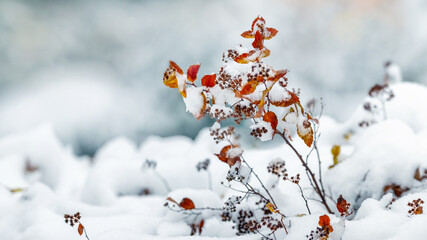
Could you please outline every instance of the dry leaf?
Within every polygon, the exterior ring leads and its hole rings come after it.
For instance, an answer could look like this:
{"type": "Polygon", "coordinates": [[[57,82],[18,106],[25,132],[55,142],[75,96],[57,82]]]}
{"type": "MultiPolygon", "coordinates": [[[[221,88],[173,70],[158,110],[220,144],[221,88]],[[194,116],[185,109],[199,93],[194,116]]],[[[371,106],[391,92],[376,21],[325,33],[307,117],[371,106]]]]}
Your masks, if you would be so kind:
{"type": "Polygon", "coordinates": [[[83,234],[84,226],[80,223],[78,227],[78,232],[81,236],[83,234]]]}

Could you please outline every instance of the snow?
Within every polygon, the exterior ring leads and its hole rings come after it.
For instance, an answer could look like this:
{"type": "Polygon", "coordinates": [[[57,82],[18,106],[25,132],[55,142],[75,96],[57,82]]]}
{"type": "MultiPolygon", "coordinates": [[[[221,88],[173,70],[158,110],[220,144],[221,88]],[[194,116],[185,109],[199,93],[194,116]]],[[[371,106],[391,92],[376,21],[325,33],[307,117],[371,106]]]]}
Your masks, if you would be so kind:
{"type": "MultiPolygon", "coordinates": [[[[290,148],[283,144],[247,146],[243,144],[228,152],[229,157],[244,155],[244,160],[230,167],[217,159],[213,154],[219,152],[223,146],[215,144],[207,129],[202,130],[195,140],[183,136],[165,137],[151,136],[139,144],[125,137],[119,137],[105,143],[92,158],[76,156],[69,147],[62,143],[51,126],[44,125],[29,131],[0,137],[0,217],[0,234],[5,239],[75,239],[79,237],[76,229],[64,223],[63,215],[81,212],[81,220],[91,239],[187,239],[191,231],[189,224],[198,224],[203,218],[205,222],[200,237],[197,233],[192,239],[260,239],[257,235],[236,236],[232,222],[222,222],[221,214],[227,203],[233,203],[237,209],[251,209],[258,199],[252,198],[235,204],[243,194],[232,189],[244,190],[241,184],[249,184],[263,193],[263,188],[251,172],[255,171],[276,201],[277,207],[286,217],[284,221],[290,233],[286,235],[281,229],[277,236],[281,239],[300,240],[318,227],[318,217],[327,213],[315,197],[300,162],[290,148]],[[298,186],[290,181],[277,181],[278,178],[268,173],[266,167],[276,161],[284,161],[289,177],[301,173],[300,184],[308,201],[312,215],[308,213],[298,186]],[[168,196],[178,202],[189,197],[194,203],[196,208],[183,213],[178,206],[169,208],[164,206],[168,196]],[[210,164],[206,171],[196,171],[196,164],[210,158],[210,164]],[[156,167],[143,167],[147,160],[156,162],[156,167]],[[10,192],[21,187],[22,191],[10,192]],[[210,207],[217,210],[202,210],[210,207]]],[[[427,169],[427,143],[426,114],[420,106],[427,104],[427,88],[421,85],[403,82],[390,85],[396,97],[386,103],[388,119],[380,119],[369,127],[361,128],[355,123],[367,116],[357,108],[352,118],[342,124],[329,116],[320,117],[320,139],[317,144],[322,161],[323,183],[328,194],[335,200],[341,194],[351,205],[355,213],[345,219],[337,214],[329,214],[334,231],[330,235],[330,239],[371,239],[376,240],[427,239],[426,214],[410,215],[408,203],[419,198],[427,200],[425,180],[420,181],[414,178],[415,171],[427,169]],[[407,189],[399,199],[390,192],[384,192],[384,186],[394,184],[407,189]],[[338,164],[332,168],[332,145],[341,145],[338,164]],[[344,138],[350,129],[353,133],[344,138]]],[[[299,137],[293,136],[293,145],[305,156],[310,151],[299,137]]],[[[271,140],[272,133],[271,124],[257,119],[258,123],[252,127],[271,127],[261,140],[271,140]]],[[[317,175],[318,166],[316,154],[312,153],[307,161],[317,175]]],[[[287,114],[286,122],[300,122],[297,117],[287,114]]],[[[219,129],[226,124],[213,123],[211,129],[219,129]]],[[[335,213],[334,203],[328,200],[335,213]]]]}

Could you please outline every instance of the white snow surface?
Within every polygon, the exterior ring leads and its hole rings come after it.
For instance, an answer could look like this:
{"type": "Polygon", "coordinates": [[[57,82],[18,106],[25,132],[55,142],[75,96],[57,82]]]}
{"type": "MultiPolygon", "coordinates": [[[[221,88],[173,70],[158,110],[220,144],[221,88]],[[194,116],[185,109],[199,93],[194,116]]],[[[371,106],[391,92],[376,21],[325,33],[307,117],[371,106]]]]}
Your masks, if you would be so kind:
{"type": "MultiPolygon", "coordinates": [[[[195,140],[179,136],[164,138],[152,136],[139,145],[126,138],[116,138],[105,144],[93,158],[75,156],[69,147],[61,143],[50,126],[46,125],[32,130],[0,137],[0,239],[66,239],[85,239],[77,233],[77,227],[72,228],[64,222],[63,214],[81,213],[81,219],[90,239],[188,239],[191,229],[188,224],[198,223],[202,218],[205,222],[201,235],[196,234],[192,239],[260,239],[259,235],[236,236],[232,223],[221,221],[220,210],[204,211],[197,208],[222,208],[229,198],[234,199],[241,193],[227,187],[226,177],[230,169],[228,165],[220,161],[213,154],[219,152],[223,146],[215,144],[207,129],[202,130],[195,140]],[[176,212],[164,206],[167,196],[178,202],[185,198],[190,198],[196,206],[197,218],[187,217],[181,212],[176,212]],[[197,171],[196,163],[210,158],[209,171],[197,171]],[[156,168],[142,168],[145,160],[156,160],[156,168]],[[23,188],[13,194],[10,189],[23,188]]],[[[427,200],[426,182],[413,179],[416,169],[427,170],[427,113],[424,108],[427,104],[427,87],[412,83],[398,83],[391,86],[396,96],[386,106],[388,118],[366,128],[359,128],[356,123],[366,116],[360,106],[349,121],[340,123],[327,116],[320,118],[320,139],[318,143],[324,185],[327,192],[334,200],[341,194],[351,204],[355,213],[345,220],[340,217],[332,201],[328,200],[335,214],[329,214],[334,231],[330,235],[330,239],[355,240],[360,239],[369,240],[427,239],[427,214],[410,216],[408,203],[419,198],[427,200]],[[409,190],[389,206],[393,193],[383,193],[384,186],[394,184],[409,190]],[[338,164],[329,170],[332,161],[331,147],[336,144],[341,146],[338,164]],[[343,137],[351,131],[349,139],[343,137]]],[[[265,147],[262,143],[257,146],[241,146],[244,158],[250,166],[238,162],[241,175],[253,186],[260,189],[260,185],[254,176],[249,177],[252,168],[263,181],[276,201],[277,207],[286,217],[289,234],[278,233],[278,239],[301,240],[318,226],[319,216],[327,213],[323,206],[313,199],[317,196],[311,190],[300,162],[290,148],[283,144],[265,147]],[[308,200],[312,215],[308,213],[298,187],[287,180],[274,184],[277,178],[266,171],[271,159],[284,159],[289,177],[301,173],[301,185],[308,200]]],[[[293,136],[293,145],[305,157],[310,150],[298,136],[293,136]]],[[[308,163],[316,174],[319,169],[316,154],[312,153],[308,159],[308,163]]],[[[239,190],[239,183],[231,182],[231,187],[239,190]]]]}

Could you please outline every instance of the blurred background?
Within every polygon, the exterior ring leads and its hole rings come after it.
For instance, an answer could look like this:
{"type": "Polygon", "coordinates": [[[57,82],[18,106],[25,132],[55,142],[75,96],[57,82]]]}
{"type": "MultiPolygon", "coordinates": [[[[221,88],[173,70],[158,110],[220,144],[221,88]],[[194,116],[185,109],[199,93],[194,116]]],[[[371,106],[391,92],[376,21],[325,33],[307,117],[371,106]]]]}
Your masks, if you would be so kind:
{"type": "Polygon", "coordinates": [[[179,134],[195,137],[200,129],[211,124],[208,119],[197,121],[187,112],[178,92],[162,85],[163,73],[172,59],[184,69],[198,62],[203,63],[198,76],[218,71],[222,53],[238,44],[250,46],[251,41],[240,37],[241,32],[249,29],[253,19],[260,15],[266,19],[268,26],[276,28],[279,32],[276,38],[265,43],[272,53],[265,61],[277,69],[286,68],[291,71],[288,76],[291,86],[302,89],[302,98],[305,102],[322,96],[326,105],[325,112],[340,121],[345,121],[365,95],[371,85],[382,81],[384,61],[392,60],[401,67],[404,80],[427,84],[427,1],[423,0],[194,0],[134,0],[108,1],[0,0],[0,135],[24,131],[43,124],[50,124],[64,143],[72,145],[77,154],[92,154],[104,142],[116,136],[126,136],[139,142],[150,135],[170,136],[179,134]]]}

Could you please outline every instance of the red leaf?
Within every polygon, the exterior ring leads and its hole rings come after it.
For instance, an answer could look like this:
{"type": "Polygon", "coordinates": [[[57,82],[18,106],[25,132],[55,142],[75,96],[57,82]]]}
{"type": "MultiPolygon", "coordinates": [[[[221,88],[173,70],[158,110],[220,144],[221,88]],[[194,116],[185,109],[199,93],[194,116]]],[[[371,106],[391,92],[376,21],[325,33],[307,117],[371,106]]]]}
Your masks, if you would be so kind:
{"type": "Polygon", "coordinates": [[[263,37],[262,35],[258,30],[255,35],[255,39],[253,43],[252,44],[253,47],[257,49],[263,49],[263,37]]]}
{"type": "Polygon", "coordinates": [[[197,78],[197,74],[201,65],[200,63],[193,65],[188,68],[187,73],[187,78],[190,82],[194,82],[197,78]]]}
{"type": "Polygon", "coordinates": [[[208,87],[214,87],[216,83],[216,74],[213,74],[209,75],[205,75],[201,80],[203,86],[208,87]]]}
{"type": "Polygon", "coordinates": [[[80,223],[78,227],[78,232],[81,236],[83,234],[84,226],[80,223]]]}
{"type": "Polygon", "coordinates": [[[349,205],[346,200],[342,197],[342,196],[341,194],[337,200],[337,204],[336,205],[337,209],[341,214],[342,216],[346,214],[348,211],[349,205]]]}
{"type": "Polygon", "coordinates": [[[268,111],[268,112],[264,114],[263,119],[263,121],[270,123],[274,131],[276,131],[277,125],[278,125],[278,121],[277,117],[275,113],[271,111],[268,111]]]}
{"type": "Polygon", "coordinates": [[[185,198],[180,202],[179,206],[180,206],[186,210],[190,210],[195,208],[194,202],[190,199],[189,198],[185,198]]]}
{"type": "Polygon", "coordinates": [[[199,232],[199,236],[202,232],[202,229],[204,225],[204,220],[201,220],[200,224],[199,222],[199,230],[198,228],[199,232]]]}
{"type": "Polygon", "coordinates": [[[170,61],[170,66],[174,68],[178,73],[182,75],[183,73],[182,69],[174,62],[172,61],[170,61]]]}

